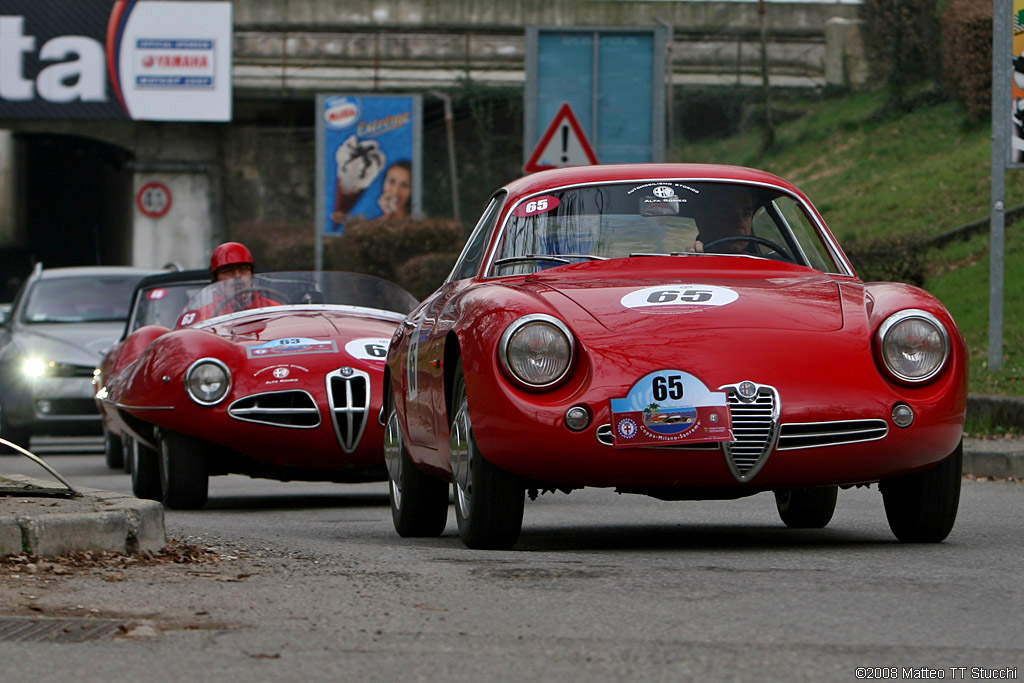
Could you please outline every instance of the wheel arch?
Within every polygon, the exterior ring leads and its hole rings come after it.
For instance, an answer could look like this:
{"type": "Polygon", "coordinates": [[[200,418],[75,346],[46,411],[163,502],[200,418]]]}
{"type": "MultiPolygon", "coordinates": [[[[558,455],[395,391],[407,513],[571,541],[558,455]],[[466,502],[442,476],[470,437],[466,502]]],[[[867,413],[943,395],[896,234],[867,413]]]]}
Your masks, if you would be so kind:
{"type": "Polygon", "coordinates": [[[461,344],[457,335],[454,331],[449,331],[445,340],[442,366],[443,370],[446,423],[450,426],[453,414],[453,401],[454,379],[456,367],[462,356],[461,344]]]}

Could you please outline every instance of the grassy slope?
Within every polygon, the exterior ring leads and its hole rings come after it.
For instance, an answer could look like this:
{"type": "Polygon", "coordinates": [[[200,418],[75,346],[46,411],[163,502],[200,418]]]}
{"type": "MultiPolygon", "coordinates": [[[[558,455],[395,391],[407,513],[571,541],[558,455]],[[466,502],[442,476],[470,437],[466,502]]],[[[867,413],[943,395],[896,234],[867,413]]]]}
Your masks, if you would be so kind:
{"type": "MultiPolygon", "coordinates": [[[[989,126],[969,126],[959,106],[949,103],[928,107],[886,121],[875,118],[885,99],[882,93],[866,93],[828,100],[779,103],[778,107],[800,111],[802,115],[777,126],[775,150],[761,153],[760,131],[750,131],[725,140],[676,146],[670,158],[680,161],[731,163],[762,168],[793,181],[813,199],[841,242],[904,231],[923,236],[937,235],[990,215],[991,139],[989,126]]],[[[1024,395],[1024,314],[1024,223],[1006,226],[1004,294],[1003,370],[993,374],[988,368],[989,239],[987,234],[929,253],[930,274],[925,286],[950,308],[971,349],[971,392],[1024,395]]],[[[1024,171],[1008,170],[1006,203],[1010,208],[1024,203],[1024,171]]]]}

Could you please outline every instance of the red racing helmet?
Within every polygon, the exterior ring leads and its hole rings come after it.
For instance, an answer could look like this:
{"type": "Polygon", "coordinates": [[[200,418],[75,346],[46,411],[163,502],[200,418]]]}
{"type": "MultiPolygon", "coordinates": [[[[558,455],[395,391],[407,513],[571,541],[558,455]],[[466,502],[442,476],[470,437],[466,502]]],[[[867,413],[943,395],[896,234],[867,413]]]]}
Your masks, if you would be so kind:
{"type": "Polygon", "coordinates": [[[215,276],[217,270],[225,266],[239,264],[246,264],[254,269],[254,264],[252,255],[248,248],[242,244],[237,242],[226,242],[216,247],[212,254],[210,264],[210,270],[211,276],[215,276]]]}

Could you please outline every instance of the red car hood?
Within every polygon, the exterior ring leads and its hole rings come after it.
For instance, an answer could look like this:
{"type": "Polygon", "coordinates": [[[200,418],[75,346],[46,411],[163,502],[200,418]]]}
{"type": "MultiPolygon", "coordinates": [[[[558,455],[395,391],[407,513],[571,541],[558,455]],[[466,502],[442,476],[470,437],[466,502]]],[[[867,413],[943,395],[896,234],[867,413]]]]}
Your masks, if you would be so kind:
{"type": "MultiPolygon", "coordinates": [[[[612,271],[600,269],[601,263],[590,263],[537,274],[524,280],[523,285],[561,310],[556,293],[574,302],[608,330],[628,331],[632,335],[664,331],[664,326],[691,323],[702,330],[725,329],[761,329],[826,332],[841,329],[844,322],[839,287],[833,279],[816,271],[791,266],[760,266],[758,261],[750,259],[750,264],[726,269],[659,268],[615,267],[612,271]]],[[[622,260],[652,265],[653,258],[622,260]]]]}

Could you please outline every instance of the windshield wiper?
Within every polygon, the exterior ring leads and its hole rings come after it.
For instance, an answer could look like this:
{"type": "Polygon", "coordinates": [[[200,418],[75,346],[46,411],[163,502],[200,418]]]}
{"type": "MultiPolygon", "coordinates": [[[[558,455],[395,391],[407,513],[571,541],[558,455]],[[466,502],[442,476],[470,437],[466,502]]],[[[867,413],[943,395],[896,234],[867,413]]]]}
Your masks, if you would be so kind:
{"type": "Polygon", "coordinates": [[[682,251],[680,252],[660,253],[638,252],[630,253],[628,257],[667,257],[690,256],[704,256],[704,252],[682,251]]]}
{"type": "Polygon", "coordinates": [[[570,259],[603,260],[608,258],[589,254],[567,254],[563,255],[541,254],[529,254],[526,255],[507,257],[499,259],[494,262],[494,266],[501,266],[516,263],[535,261],[550,261],[565,264],[573,263],[570,259]]]}

